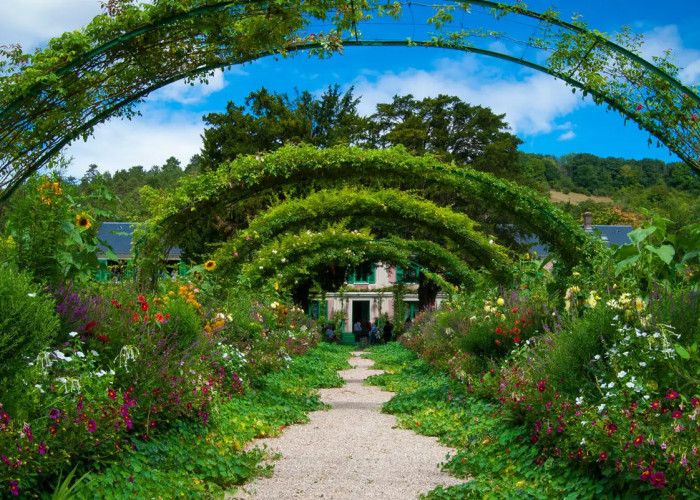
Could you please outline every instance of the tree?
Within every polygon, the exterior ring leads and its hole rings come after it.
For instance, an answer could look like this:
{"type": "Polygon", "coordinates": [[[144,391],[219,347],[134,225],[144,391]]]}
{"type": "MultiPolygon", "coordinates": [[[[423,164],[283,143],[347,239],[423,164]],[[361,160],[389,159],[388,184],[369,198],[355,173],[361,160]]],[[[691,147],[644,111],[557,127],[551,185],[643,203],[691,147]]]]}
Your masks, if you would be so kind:
{"type": "Polygon", "coordinates": [[[371,117],[370,144],[380,148],[400,144],[416,154],[432,153],[447,161],[453,160],[459,163],[470,164],[476,168],[504,176],[511,175],[517,160],[517,147],[522,141],[515,136],[507,132],[508,126],[503,119],[505,115],[496,115],[488,108],[470,105],[453,96],[440,95],[434,98],[425,98],[419,101],[411,95],[401,97],[395,95],[391,103],[378,104],[376,113],[371,117]]]}
{"type": "Polygon", "coordinates": [[[288,143],[309,143],[321,148],[357,142],[366,128],[366,120],[357,114],[358,99],[354,98],[352,88],[343,94],[336,85],[329,87],[321,97],[317,98],[307,91],[298,93],[293,100],[285,93],[272,95],[264,87],[248,95],[244,106],[238,106],[233,102],[227,103],[226,113],[212,113],[205,116],[204,121],[209,127],[204,130],[201,160],[201,168],[214,169],[222,162],[232,160],[241,155],[272,151],[288,143]]]}

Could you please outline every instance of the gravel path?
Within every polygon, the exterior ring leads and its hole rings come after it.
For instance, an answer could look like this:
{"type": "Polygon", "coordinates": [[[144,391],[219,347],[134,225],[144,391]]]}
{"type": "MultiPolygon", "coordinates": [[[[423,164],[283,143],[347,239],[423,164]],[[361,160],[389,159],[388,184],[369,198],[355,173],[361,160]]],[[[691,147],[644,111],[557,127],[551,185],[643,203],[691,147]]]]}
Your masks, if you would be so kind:
{"type": "Polygon", "coordinates": [[[381,405],[394,395],[377,387],[362,385],[365,378],[383,371],[368,369],[374,364],[371,360],[359,358],[362,352],[353,352],[354,357],[349,360],[354,369],[339,371],[340,375],[347,381],[345,387],[320,390],[321,399],[332,406],[332,410],[311,412],[309,424],[291,426],[279,437],[255,441],[256,446],[266,444],[270,450],[282,452],[281,460],[276,461],[273,478],[263,478],[244,486],[234,498],[251,499],[323,498],[328,499],[402,499],[415,498],[441,484],[446,486],[460,484],[460,480],[440,471],[436,466],[455,450],[440,445],[436,439],[419,435],[409,430],[396,429],[396,417],[380,413],[381,405]]]}

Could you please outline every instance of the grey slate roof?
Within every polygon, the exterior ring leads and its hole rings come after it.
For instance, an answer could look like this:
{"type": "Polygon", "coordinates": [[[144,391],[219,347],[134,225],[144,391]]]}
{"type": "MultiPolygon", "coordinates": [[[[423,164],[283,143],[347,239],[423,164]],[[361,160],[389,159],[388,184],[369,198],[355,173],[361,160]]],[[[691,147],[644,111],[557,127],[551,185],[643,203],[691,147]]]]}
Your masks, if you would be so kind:
{"type": "MultiPolygon", "coordinates": [[[[609,247],[613,245],[621,246],[630,242],[628,235],[634,228],[629,225],[592,225],[592,229],[589,232],[600,237],[605,243],[609,247]]],[[[530,244],[530,252],[536,252],[540,256],[546,256],[549,252],[549,246],[545,244],[541,244],[536,235],[531,235],[527,236],[519,236],[516,238],[519,243],[530,244]]]]}
{"type": "MultiPolygon", "coordinates": [[[[132,244],[132,234],[134,230],[138,225],[137,223],[125,222],[104,222],[100,227],[98,233],[98,238],[108,244],[117,255],[120,260],[127,260],[132,258],[131,252],[132,244]],[[124,234],[116,234],[114,233],[126,233],[124,234]]],[[[181,255],[181,250],[176,247],[172,247],[168,255],[168,260],[179,260],[181,255]]],[[[106,248],[100,244],[100,251],[99,258],[105,258],[104,252],[106,248]]]]}

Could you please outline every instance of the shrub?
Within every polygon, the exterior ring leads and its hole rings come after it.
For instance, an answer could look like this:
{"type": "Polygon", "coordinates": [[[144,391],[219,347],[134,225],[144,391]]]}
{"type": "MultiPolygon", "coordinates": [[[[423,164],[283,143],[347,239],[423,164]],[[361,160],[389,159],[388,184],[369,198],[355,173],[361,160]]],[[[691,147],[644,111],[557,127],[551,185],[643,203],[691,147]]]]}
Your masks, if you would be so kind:
{"type": "Polygon", "coordinates": [[[0,267],[0,336],[0,367],[6,369],[24,358],[33,358],[52,341],[59,328],[59,321],[54,309],[55,305],[52,299],[43,291],[41,286],[32,282],[30,275],[15,270],[9,267],[5,268],[0,267]]]}

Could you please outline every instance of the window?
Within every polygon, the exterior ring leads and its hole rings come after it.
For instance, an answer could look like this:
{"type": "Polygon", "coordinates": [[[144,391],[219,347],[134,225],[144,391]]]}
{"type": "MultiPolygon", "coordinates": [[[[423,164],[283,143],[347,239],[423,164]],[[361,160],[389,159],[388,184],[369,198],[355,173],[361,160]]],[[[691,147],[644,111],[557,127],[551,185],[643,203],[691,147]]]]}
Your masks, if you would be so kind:
{"type": "Polygon", "coordinates": [[[375,284],[375,263],[367,262],[358,266],[350,268],[348,272],[348,284],[375,284]]]}
{"type": "Polygon", "coordinates": [[[420,272],[417,266],[413,265],[408,268],[404,269],[402,266],[396,265],[396,283],[414,284],[419,282],[419,274],[420,272]]]}
{"type": "Polygon", "coordinates": [[[327,318],[328,316],[328,302],[324,300],[322,304],[320,300],[312,300],[309,305],[308,316],[312,319],[316,320],[322,317],[327,318]]]}

